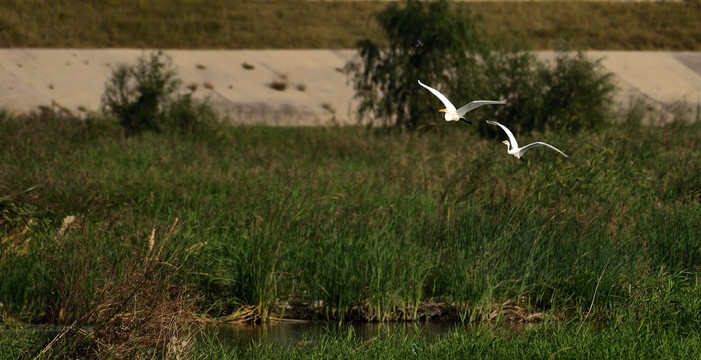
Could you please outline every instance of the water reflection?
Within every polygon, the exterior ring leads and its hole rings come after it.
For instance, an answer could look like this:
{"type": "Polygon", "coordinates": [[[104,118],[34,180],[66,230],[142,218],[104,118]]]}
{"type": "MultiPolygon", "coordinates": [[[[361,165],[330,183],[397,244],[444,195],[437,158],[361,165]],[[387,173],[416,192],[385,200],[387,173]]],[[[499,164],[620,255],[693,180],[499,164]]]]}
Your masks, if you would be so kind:
{"type": "MultiPolygon", "coordinates": [[[[231,324],[221,325],[208,329],[215,334],[220,342],[226,346],[235,347],[246,347],[253,342],[285,347],[305,341],[311,341],[326,334],[347,335],[350,331],[357,339],[368,340],[382,334],[390,334],[397,337],[419,337],[431,340],[446,336],[456,331],[476,331],[481,328],[489,327],[493,325],[467,325],[460,323],[448,322],[412,323],[405,322],[393,323],[357,323],[345,324],[322,322],[277,322],[269,323],[248,325],[244,324],[231,324]]],[[[510,331],[520,331],[524,329],[524,323],[507,323],[499,326],[510,331]]]]}

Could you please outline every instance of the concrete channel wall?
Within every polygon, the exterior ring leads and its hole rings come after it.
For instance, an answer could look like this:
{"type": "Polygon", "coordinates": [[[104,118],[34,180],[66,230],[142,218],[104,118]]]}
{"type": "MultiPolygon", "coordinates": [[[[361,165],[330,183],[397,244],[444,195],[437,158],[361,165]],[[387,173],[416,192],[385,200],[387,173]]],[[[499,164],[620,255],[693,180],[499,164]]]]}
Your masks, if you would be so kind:
{"type": "MultiPolygon", "coordinates": [[[[180,91],[201,98],[208,98],[221,113],[238,123],[262,123],[274,125],[307,126],[337,124],[355,124],[353,96],[354,92],[342,68],[356,53],[351,50],[165,50],[166,54],[172,58],[183,84],[180,91]],[[270,86],[274,82],[287,84],[285,90],[277,90],[270,86]]],[[[137,58],[149,52],[136,49],[0,49],[0,106],[16,113],[31,112],[42,106],[50,106],[79,115],[100,109],[100,98],[115,66],[121,63],[134,64],[137,58]]],[[[661,110],[683,102],[695,108],[701,101],[701,52],[640,52],[590,51],[588,55],[601,61],[606,70],[614,73],[617,86],[616,103],[624,105],[632,98],[644,98],[661,110]]],[[[537,54],[543,59],[551,59],[556,55],[552,52],[544,51],[537,54]]]]}

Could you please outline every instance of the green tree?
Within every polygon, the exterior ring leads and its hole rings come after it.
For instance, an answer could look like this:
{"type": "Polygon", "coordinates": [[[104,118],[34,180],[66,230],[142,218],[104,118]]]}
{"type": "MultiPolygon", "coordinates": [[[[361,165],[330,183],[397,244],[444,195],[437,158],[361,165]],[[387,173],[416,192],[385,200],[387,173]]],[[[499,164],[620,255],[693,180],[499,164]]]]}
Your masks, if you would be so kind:
{"type": "MultiPolygon", "coordinates": [[[[471,100],[488,99],[492,100],[509,99],[509,104],[505,106],[487,106],[467,115],[481,119],[491,118],[506,124],[517,132],[550,127],[574,132],[596,126],[606,120],[611,103],[611,94],[614,89],[610,75],[603,72],[600,63],[589,59],[581,53],[561,52],[553,65],[541,61],[532,53],[524,50],[521,42],[511,39],[496,41],[480,37],[475,18],[464,4],[450,4],[444,0],[432,2],[409,0],[403,6],[392,4],[375,16],[388,41],[387,47],[381,47],[368,40],[358,42],[358,57],[345,65],[359,101],[358,114],[360,119],[367,118],[379,121],[381,125],[403,129],[417,129],[444,120],[436,110],[441,106],[440,101],[417,84],[418,79],[447,95],[458,108],[471,100]]],[[[498,133],[498,128],[478,126],[479,133],[492,136],[498,133]]]]}
{"type": "Polygon", "coordinates": [[[488,49],[478,36],[473,16],[465,7],[452,8],[447,1],[427,2],[408,0],[403,8],[397,4],[391,5],[375,16],[388,40],[388,47],[382,48],[367,39],[358,43],[359,57],[347,64],[346,69],[352,76],[352,81],[359,103],[359,117],[370,115],[386,126],[414,129],[443,118],[436,111],[440,105],[437,99],[417,84],[417,79],[456,99],[464,98],[468,94],[477,93],[479,84],[484,80],[484,74],[480,73],[479,60],[487,56],[488,49]]]}

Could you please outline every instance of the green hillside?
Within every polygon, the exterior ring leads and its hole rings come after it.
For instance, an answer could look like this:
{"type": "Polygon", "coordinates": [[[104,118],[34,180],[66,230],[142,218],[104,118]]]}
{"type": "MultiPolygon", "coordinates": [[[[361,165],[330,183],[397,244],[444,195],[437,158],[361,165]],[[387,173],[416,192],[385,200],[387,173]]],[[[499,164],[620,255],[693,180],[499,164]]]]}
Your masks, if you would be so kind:
{"type": "MultiPolygon", "coordinates": [[[[381,40],[371,15],[387,6],[387,2],[247,1],[201,0],[107,1],[95,0],[73,1],[10,0],[0,2],[0,47],[99,48],[107,47],[229,49],[306,48],[353,48],[358,39],[367,37],[381,40]]],[[[453,4],[471,8],[480,20],[485,34],[500,37],[514,33],[529,41],[534,49],[552,49],[564,43],[585,49],[608,50],[701,50],[701,5],[693,1],[679,2],[627,3],[561,1],[557,2],[482,2],[453,4]]]]}

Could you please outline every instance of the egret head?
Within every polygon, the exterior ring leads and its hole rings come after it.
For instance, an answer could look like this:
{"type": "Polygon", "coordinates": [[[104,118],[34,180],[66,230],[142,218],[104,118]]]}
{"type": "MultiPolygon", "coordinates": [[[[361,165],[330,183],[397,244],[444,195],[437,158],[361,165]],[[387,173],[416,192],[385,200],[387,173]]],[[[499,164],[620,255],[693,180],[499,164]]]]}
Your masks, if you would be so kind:
{"type": "Polygon", "coordinates": [[[506,140],[502,141],[502,143],[507,145],[507,147],[510,147],[510,142],[506,140]]]}

